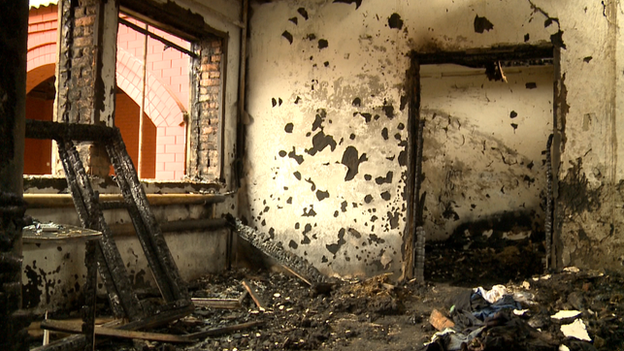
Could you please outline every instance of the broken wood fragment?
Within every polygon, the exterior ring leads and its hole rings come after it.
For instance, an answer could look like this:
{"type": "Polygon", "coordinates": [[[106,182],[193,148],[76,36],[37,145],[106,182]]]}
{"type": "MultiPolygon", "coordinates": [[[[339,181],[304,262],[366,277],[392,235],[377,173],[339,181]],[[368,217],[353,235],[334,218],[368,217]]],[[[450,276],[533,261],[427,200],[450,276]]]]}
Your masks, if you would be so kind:
{"type": "Polygon", "coordinates": [[[243,286],[247,291],[256,305],[257,305],[258,309],[263,312],[267,310],[264,306],[264,303],[262,302],[260,298],[257,294],[258,293],[254,291],[246,280],[243,280],[242,283],[243,286]]]}
{"type": "Polygon", "coordinates": [[[233,309],[240,308],[241,304],[239,299],[231,299],[209,298],[193,298],[191,299],[195,306],[212,308],[227,309],[233,309]]]}
{"type": "Polygon", "coordinates": [[[210,336],[215,336],[250,328],[261,325],[263,323],[258,321],[253,321],[255,322],[250,322],[223,327],[209,329],[184,336],[195,340],[204,338],[210,336]]]}
{"type": "Polygon", "coordinates": [[[326,281],[326,277],[322,274],[304,258],[298,256],[291,252],[287,251],[282,247],[271,240],[269,235],[265,233],[257,231],[250,227],[245,225],[237,218],[228,215],[226,218],[239,237],[258,249],[267,256],[277,261],[281,264],[287,267],[294,272],[297,272],[298,277],[304,277],[305,280],[312,283],[321,283],[326,281]]]}
{"type": "MultiPolygon", "coordinates": [[[[121,320],[114,320],[103,325],[103,327],[112,328],[117,328],[121,330],[128,330],[147,329],[166,324],[170,322],[191,314],[194,308],[192,304],[185,305],[185,301],[179,301],[176,303],[164,306],[159,312],[148,317],[134,321],[121,325],[121,320]]],[[[86,342],[85,334],[76,334],[50,343],[49,345],[37,347],[29,351],[62,351],[84,349],[86,342]]]]}
{"type": "Polygon", "coordinates": [[[283,268],[288,272],[290,273],[304,282],[308,285],[310,286],[314,285],[311,282],[301,275],[285,265],[282,265],[282,269],[283,268]]]}
{"type": "MultiPolygon", "coordinates": [[[[175,343],[191,343],[194,341],[185,336],[148,332],[124,330],[100,326],[93,329],[95,334],[95,335],[131,339],[135,339],[155,341],[175,343]]],[[[72,333],[82,333],[81,325],[73,322],[69,322],[52,320],[46,320],[41,323],[42,328],[49,330],[72,333]]]]}
{"type": "Polygon", "coordinates": [[[455,326],[454,322],[449,319],[436,309],[434,309],[431,314],[429,320],[430,324],[436,329],[439,331],[441,331],[447,328],[451,328],[455,326]]]}

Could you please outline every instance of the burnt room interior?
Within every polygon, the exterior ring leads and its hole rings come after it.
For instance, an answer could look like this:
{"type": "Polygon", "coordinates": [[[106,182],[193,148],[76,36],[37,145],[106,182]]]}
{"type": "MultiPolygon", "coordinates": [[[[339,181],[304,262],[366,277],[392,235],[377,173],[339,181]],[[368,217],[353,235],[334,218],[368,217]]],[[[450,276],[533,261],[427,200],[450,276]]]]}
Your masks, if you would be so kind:
{"type": "Polygon", "coordinates": [[[18,0],[1,4],[0,63],[0,350],[341,350],[385,348],[391,350],[614,350],[624,348],[624,240],[621,236],[624,169],[618,153],[624,102],[623,9],[620,1],[487,0],[410,2],[374,0],[18,0]]]}

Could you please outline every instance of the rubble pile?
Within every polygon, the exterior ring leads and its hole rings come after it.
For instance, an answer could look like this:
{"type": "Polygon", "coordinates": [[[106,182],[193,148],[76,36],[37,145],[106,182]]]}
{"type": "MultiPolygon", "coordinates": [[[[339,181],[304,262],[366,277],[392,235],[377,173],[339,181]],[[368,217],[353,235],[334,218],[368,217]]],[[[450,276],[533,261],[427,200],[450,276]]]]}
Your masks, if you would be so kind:
{"type": "Polygon", "coordinates": [[[98,344],[97,350],[153,351],[170,350],[376,350],[616,350],[624,348],[624,276],[611,272],[588,272],[569,269],[561,273],[536,277],[492,286],[476,281],[473,288],[458,287],[443,283],[419,283],[414,281],[398,284],[388,274],[366,279],[334,280],[331,290],[321,293],[297,277],[285,271],[265,271],[235,270],[204,277],[189,284],[189,290],[196,307],[192,314],[150,332],[172,335],[185,343],[111,338],[98,344]]]}

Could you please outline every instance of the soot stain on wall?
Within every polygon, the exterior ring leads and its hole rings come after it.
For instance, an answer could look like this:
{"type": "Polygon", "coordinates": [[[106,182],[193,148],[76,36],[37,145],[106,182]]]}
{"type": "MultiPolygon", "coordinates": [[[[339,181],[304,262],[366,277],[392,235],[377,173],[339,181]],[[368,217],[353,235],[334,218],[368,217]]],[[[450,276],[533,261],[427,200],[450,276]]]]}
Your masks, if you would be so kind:
{"type": "Polygon", "coordinates": [[[386,183],[391,184],[393,179],[393,173],[392,171],[388,171],[385,177],[377,177],[375,180],[376,184],[380,185],[386,183]]]}
{"type": "Polygon", "coordinates": [[[345,150],[342,158],[341,163],[348,168],[347,172],[345,176],[345,181],[349,181],[353,179],[357,175],[359,171],[359,165],[363,162],[367,161],[366,153],[364,153],[358,158],[358,150],[352,146],[348,146],[345,150]]]}
{"type": "Polygon", "coordinates": [[[327,244],[326,247],[327,250],[334,255],[334,259],[335,258],[337,253],[342,246],[346,243],[346,239],[345,241],[344,238],[346,230],[343,228],[341,228],[338,234],[338,239],[337,243],[333,244],[327,244]]]}
{"type": "Polygon", "coordinates": [[[477,33],[484,33],[484,31],[489,31],[493,29],[494,25],[485,17],[481,17],[477,15],[476,16],[474,20],[474,31],[477,33]]]}
{"type": "Polygon", "coordinates": [[[393,13],[388,19],[388,24],[390,28],[395,29],[402,29],[404,23],[399,14],[395,13],[393,13]]]}
{"type": "Polygon", "coordinates": [[[26,275],[28,282],[22,285],[22,295],[24,308],[31,308],[37,306],[41,301],[41,295],[42,291],[39,287],[43,287],[43,280],[41,276],[35,271],[36,267],[36,261],[33,261],[33,267],[26,265],[25,270],[26,275]]]}
{"type": "Polygon", "coordinates": [[[339,3],[352,4],[356,4],[356,10],[361,6],[362,0],[334,0],[333,3],[339,3]]]}
{"type": "Polygon", "coordinates": [[[293,150],[290,152],[288,154],[289,157],[294,159],[298,164],[300,164],[304,162],[304,159],[302,155],[298,155],[296,154],[296,150],[294,146],[293,145],[293,150]]]}
{"type": "Polygon", "coordinates": [[[319,201],[323,201],[325,199],[329,197],[329,193],[328,191],[324,191],[318,190],[316,193],[317,198],[319,201]]]}
{"type": "Polygon", "coordinates": [[[332,135],[326,135],[322,130],[314,135],[312,139],[313,147],[304,151],[312,156],[313,156],[318,152],[323,151],[329,145],[332,151],[334,151],[337,145],[336,141],[334,139],[332,135]]]}
{"type": "Polygon", "coordinates": [[[282,37],[286,38],[288,40],[289,44],[291,44],[292,46],[293,38],[293,37],[291,33],[287,31],[285,31],[282,33],[282,37]]]}

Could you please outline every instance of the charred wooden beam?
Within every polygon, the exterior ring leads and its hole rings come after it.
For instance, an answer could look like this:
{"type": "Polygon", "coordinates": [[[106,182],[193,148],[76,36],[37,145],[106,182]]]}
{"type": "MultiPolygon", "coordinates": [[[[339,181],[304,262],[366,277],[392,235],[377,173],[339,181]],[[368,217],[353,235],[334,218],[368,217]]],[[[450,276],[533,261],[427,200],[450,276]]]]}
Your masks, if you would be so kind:
{"type": "Polygon", "coordinates": [[[322,274],[306,260],[290,252],[286,251],[279,245],[272,241],[268,235],[264,233],[256,231],[252,228],[243,224],[239,219],[232,217],[228,217],[228,223],[238,232],[239,237],[248,242],[255,247],[268,256],[276,260],[283,265],[288,267],[314,284],[317,283],[322,283],[326,281],[326,277],[322,274]]]}
{"type": "Polygon", "coordinates": [[[99,257],[98,266],[103,281],[107,289],[113,312],[119,317],[126,317],[131,320],[140,319],[143,315],[137,295],[132,290],[132,286],[118,249],[112,237],[112,233],[109,228],[100,209],[90,182],[78,153],[71,141],[61,141],[57,143],[60,157],[78,214],[83,227],[100,231],[104,234],[98,244],[99,257]]]}
{"type": "Polygon", "coordinates": [[[414,277],[415,253],[415,230],[417,219],[416,186],[417,181],[416,162],[417,137],[418,133],[420,102],[420,63],[415,53],[413,53],[411,65],[407,73],[408,115],[408,143],[406,147],[407,156],[408,160],[406,189],[405,190],[407,197],[407,222],[404,230],[403,251],[403,279],[409,280],[414,277]]]}
{"type": "MultiPolygon", "coordinates": [[[[172,343],[192,343],[195,341],[187,336],[183,336],[168,334],[138,331],[126,330],[99,326],[94,329],[94,335],[128,339],[132,339],[156,341],[172,343]]],[[[79,325],[75,323],[55,320],[46,320],[41,323],[41,328],[54,331],[73,333],[81,333],[82,331],[79,325]]]]}
{"type": "Polygon", "coordinates": [[[140,27],[133,23],[129,21],[119,17],[119,23],[120,23],[138,32],[148,36],[164,44],[169,47],[171,47],[181,52],[194,58],[198,58],[197,54],[180,46],[145,29],[140,27]]]}
{"type": "Polygon", "coordinates": [[[420,118],[420,113],[417,111],[418,127],[416,137],[416,142],[415,151],[416,157],[414,161],[415,162],[414,185],[414,196],[413,200],[414,216],[413,222],[416,227],[414,236],[413,237],[414,242],[412,247],[414,247],[415,253],[413,254],[415,267],[415,277],[421,284],[424,280],[425,242],[425,233],[423,227],[422,209],[424,204],[421,201],[420,192],[422,180],[422,167],[423,147],[424,143],[423,136],[425,121],[420,118]]]}
{"type": "Polygon", "coordinates": [[[137,0],[120,0],[121,11],[144,22],[166,31],[188,41],[194,41],[209,36],[226,37],[228,34],[215,29],[206,24],[204,17],[181,7],[175,3],[170,1],[160,3],[137,0]]]}
{"type": "Polygon", "coordinates": [[[141,244],[157,285],[165,301],[169,303],[185,299],[190,305],[190,297],[185,283],[182,279],[163,235],[160,227],[151,210],[144,190],[138,178],[133,163],[126,150],[121,134],[117,130],[114,138],[106,145],[106,149],[115,170],[116,180],[126,203],[139,240],[141,244]]]}
{"type": "MultiPolygon", "coordinates": [[[[150,316],[123,325],[119,325],[119,320],[104,324],[103,327],[115,327],[120,330],[130,330],[148,329],[166,324],[190,314],[195,308],[191,305],[172,304],[165,307],[160,311],[150,316]]],[[[66,351],[82,349],[86,346],[86,340],[84,334],[77,334],[53,342],[48,345],[35,348],[29,351],[66,351]]]]}
{"type": "Polygon", "coordinates": [[[545,271],[548,271],[551,267],[550,263],[552,246],[554,213],[553,208],[553,171],[551,151],[554,134],[550,134],[546,147],[546,180],[547,188],[546,193],[545,238],[545,271]]]}
{"type": "Polygon", "coordinates": [[[241,303],[239,299],[231,299],[209,298],[192,298],[191,300],[195,306],[202,307],[222,309],[235,309],[241,307],[241,303]]]}
{"type": "Polygon", "coordinates": [[[186,337],[193,339],[201,339],[205,338],[209,336],[215,336],[246,329],[262,325],[264,323],[257,321],[252,321],[254,322],[249,322],[230,326],[215,328],[210,329],[190,334],[186,337]]]}
{"type": "Polygon", "coordinates": [[[89,239],[86,243],[85,260],[85,264],[87,268],[87,276],[83,291],[85,299],[85,302],[82,309],[82,314],[83,322],[81,331],[85,336],[85,351],[93,351],[95,348],[95,323],[96,303],[97,281],[97,242],[89,239]]]}
{"type": "Polygon", "coordinates": [[[63,123],[26,119],[26,138],[37,139],[65,140],[82,141],[94,141],[105,142],[115,135],[116,128],[98,125],[94,125],[73,123],[63,123]]]}

